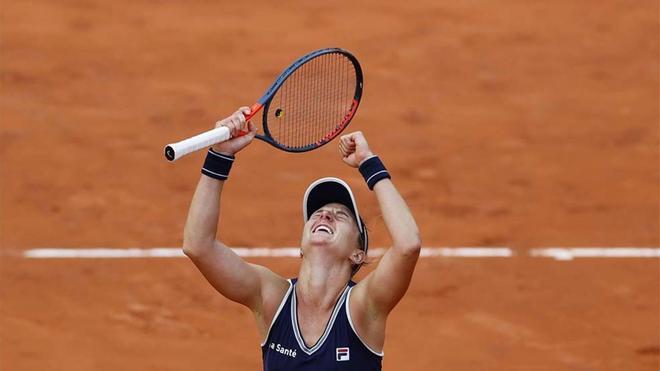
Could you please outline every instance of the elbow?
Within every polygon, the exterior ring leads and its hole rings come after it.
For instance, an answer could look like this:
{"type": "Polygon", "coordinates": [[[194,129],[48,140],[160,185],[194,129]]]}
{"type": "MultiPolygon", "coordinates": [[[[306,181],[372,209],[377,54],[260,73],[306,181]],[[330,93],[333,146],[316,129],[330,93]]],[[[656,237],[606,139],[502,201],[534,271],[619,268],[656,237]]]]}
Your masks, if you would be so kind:
{"type": "Polygon", "coordinates": [[[191,259],[194,260],[202,255],[206,251],[213,248],[213,240],[202,239],[198,238],[193,238],[184,235],[183,243],[182,248],[184,254],[191,259]]]}
{"type": "Polygon", "coordinates": [[[184,242],[182,248],[183,253],[189,258],[194,259],[194,257],[198,255],[198,249],[195,248],[194,245],[189,242],[184,240],[184,242]]]}
{"type": "Polygon", "coordinates": [[[406,252],[411,255],[418,256],[419,256],[422,247],[421,242],[422,241],[418,239],[412,243],[409,244],[406,248],[406,252]]]}
{"type": "Polygon", "coordinates": [[[193,245],[184,241],[182,248],[183,253],[189,258],[193,259],[197,254],[197,249],[195,249],[193,245]]]}
{"type": "Polygon", "coordinates": [[[401,252],[405,255],[412,256],[418,256],[420,253],[422,247],[422,243],[420,238],[419,233],[417,233],[411,236],[410,236],[403,240],[399,241],[396,245],[401,252]]]}
{"type": "Polygon", "coordinates": [[[213,246],[215,238],[215,229],[212,228],[198,221],[194,218],[190,218],[187,220],[183,230],[183,251],[187,256],[191,257],[208,248],[213,246]]]}

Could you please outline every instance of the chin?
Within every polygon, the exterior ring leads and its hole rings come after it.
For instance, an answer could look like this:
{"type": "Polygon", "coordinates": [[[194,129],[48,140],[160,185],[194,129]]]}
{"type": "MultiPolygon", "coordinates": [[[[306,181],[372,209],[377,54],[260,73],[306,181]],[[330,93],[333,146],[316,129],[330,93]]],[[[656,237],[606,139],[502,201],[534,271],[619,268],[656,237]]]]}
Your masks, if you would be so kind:
{"type": "Polygon", "coordinates": [[[329,247],[332,245],[330,241],[322,240],[310,240],[309,243],[309,245],[314,246],[318,246],[329,247]]]}
{"type": "Polygon", "coordinates": [[[322,237],[318,238],[313,237],[308,240],[308,244],[314,246],[316,246],[331,247],[334,243],[333,239],[329,238],[322,237]]]}

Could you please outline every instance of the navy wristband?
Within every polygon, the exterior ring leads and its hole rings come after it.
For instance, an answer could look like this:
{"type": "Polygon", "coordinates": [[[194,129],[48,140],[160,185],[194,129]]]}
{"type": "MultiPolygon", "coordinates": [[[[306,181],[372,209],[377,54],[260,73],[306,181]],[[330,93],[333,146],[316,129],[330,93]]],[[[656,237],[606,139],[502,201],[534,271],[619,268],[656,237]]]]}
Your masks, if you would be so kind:
{"type": "Polygon", "coordinates": [[[218,153],[209,148],[204,164],[201,170],[201,173],[212,178],[223,181],[227,179],[235,158],[233,155],[229,155],[218,153]]]}
{"type": "Polygon", "coordinates": [[[391,179],[391,177],[389,173],[378,156],[375,156],[370,158],[365,161],[359,166],[359,170],[366,182],[370,190],[373,190],[374,185],[379,181],[386,178],[391,179]]]}

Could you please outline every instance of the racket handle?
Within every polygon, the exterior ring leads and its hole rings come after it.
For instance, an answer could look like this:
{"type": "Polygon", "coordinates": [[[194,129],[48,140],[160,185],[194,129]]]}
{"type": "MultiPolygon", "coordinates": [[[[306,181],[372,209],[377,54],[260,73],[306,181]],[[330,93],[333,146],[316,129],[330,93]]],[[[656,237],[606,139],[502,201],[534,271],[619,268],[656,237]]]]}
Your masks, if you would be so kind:
{"type": "MultiPolygon", "coordinates": [[[[244,115],[246,121],[250,121],[251,118],[256,115],[257,112],[260,111],[263,105],[259,103],[256,103],[250,107],[250,113],[246,115],[244,115]]],[[[248,134],[250,130],[245,130],[247,131],[239,131],[235,137],[240,137],[248,134]]]]}
{"type": "Polygon", "coordinates": [[[258,112],[260,111],[263,105],[259,103],[254,103],[250,108],[250,113],[246,115],[245,116],[245,120],[248,121],[258,112]]]}
{"type": "Polygon", "coordinates": [[[186,155],[196,151],[227,140],[231,138],[230,131],[227,127],[222,126],[178,142],[169,144],[165,147],[164,152],[165,156],[169,161],[173,162],[186,155]]]}

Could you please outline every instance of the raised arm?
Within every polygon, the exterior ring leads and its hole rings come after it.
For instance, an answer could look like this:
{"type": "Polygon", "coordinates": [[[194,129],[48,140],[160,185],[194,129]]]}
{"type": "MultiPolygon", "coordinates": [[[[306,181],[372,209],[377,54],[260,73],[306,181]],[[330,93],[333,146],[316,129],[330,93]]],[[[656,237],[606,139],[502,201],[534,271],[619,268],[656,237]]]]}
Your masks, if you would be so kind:
{"type": "Polygon", "coordinates": [[[390,179],[383,179],[373,186],[386,225],[392,240],[392,246],[386,252],[375,269],[365,280],[365,284],[370,307],[377,315],[385,316],[391,311],[404,295],[408,288],[421,248],[421,244],[418,227],[408,207],[390,179]]]}
{"type": "MultiPolygon", "coordinates": [[[[279,291],[285,292],[288,286],[285,280],[265,267],[247,263],[224,244],[216,239],[220,207],[221,193],[225,182],[210,176],[202,175],[197,186],[190,208],[184,231],[183,251],[190,258],[213,287],[224,296],[231,300],[251,308],[255,313],[262,329],[269,321],[268,315],[271,302],[278,302],[279,291]]],[[[245,123],[244,113],[249,113],[248,107],[243,107],[231,116],[217,124],[229,127],[235,136],[239,130],[249,129],[249,133],[212,147],[216,153],[232,156],[250,143],[256,134],[256,127],[245,123]]]]}
{"type": "MultiPolygon", "coordinates": [[[[384,220],[392,241],[392,245],[383,256],[375,270],[356,286],[353,294],[357,305],[362,307],[364,313],[373,320],[384,319],[400,300],[407,290],[421,249],[421,244],[418,227],[408,207],[390,179],[386,178],[377,182],[373,188],[377,198],[384,220]]],[[[346,163],[354,167],[358,167],[374,156],[368,145],[366,140],[360,131],[342,137],[340,141],[340,150],[346,163]]]]}

